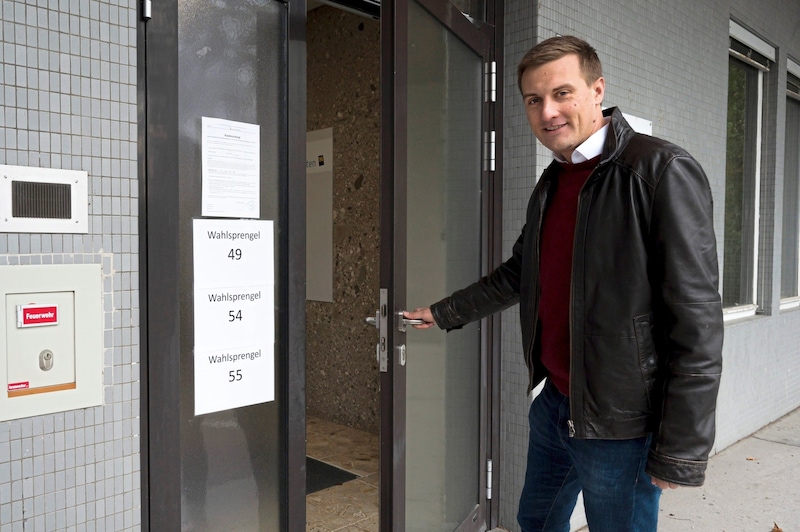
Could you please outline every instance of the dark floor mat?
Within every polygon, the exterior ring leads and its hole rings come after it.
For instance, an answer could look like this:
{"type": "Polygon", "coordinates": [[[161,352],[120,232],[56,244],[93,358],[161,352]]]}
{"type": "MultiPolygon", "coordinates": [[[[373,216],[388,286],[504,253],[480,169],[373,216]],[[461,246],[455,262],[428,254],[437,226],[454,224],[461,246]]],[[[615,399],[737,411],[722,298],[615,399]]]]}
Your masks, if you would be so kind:
{"type": "Polygon", "coordinates": [[[357,475],[307,456],[306,461],[307,466],[306,489],[306,493],[310,494],[357,478],[357,475]]]}

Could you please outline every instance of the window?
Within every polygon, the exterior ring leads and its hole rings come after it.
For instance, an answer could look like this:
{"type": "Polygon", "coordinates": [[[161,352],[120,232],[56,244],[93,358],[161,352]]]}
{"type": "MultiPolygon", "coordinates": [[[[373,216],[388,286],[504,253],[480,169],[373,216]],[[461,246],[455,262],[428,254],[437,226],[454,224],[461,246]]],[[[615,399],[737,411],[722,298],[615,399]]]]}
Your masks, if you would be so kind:
{"type": "Polygon", "coordinates": [[[764,76],[774,58],[774,48],[731,21],[731,32],[729,62],[724,223],[722,297],[727,319],[755,314],[756,309],[757,265],[761,143],[764,76]]]}
{"type": "MultiPolygon", "coordinates": [[[[800,276],[800,195],[798,190],[800,183],[800,77],[789,73],[787,77],[787,96],[784,165],[784,176],[781,279],[781,309],[800,305],[800,291],[798,287],[800,276]]],[[[800,65],[796,65],[800,76],[800,65]]],[[[790,68],[794,62],[790,61],[790,68]]]]}
{"type": "Polygon", "coordinates": [[[726,158],[725,228],[724,237],[723,305],[727,307],[747,305],[755,302],[754,286],[756,237],[756,222],[758,205],[755,199],[758,182],[760,118],[761,74],[759,70],[731,56],[729,63],[726,158]]]}

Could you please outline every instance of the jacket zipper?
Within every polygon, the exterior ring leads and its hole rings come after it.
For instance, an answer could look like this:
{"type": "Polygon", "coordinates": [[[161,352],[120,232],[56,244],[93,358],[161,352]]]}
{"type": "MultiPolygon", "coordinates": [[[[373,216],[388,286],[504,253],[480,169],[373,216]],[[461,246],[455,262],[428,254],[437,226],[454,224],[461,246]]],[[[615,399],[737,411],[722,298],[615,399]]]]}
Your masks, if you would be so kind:
{"type": "MultiPolygon", "coordinates": [[[[529,392],[533,387],[532,385],[535,377],[534,373],[533,354],[533,350],[536,338],[536,330],[538,326],[538,310],[540,293],[538,293],[539,289],[537,284],[536,304],[537,308],[535,314],[537,316],[533,324],[532,340],[526,356],[526,360],[530,369],[529,374],[529,382],[528,386],[529,392]]],[[[540,259],[540,241],[541,229],[546,203],[544,194],[543,193],[539,199],[540,209],[537,226],[537,233],[535,236],[537,263],[540,259]]],[[[550,185],[548,185],[548,191],[549,189],[550,185]]]]}
{"type": "Polygon", "coordinates": [[[573,294],[575,272],[574,267],[575,260],[576,236],[581,216],[582,195],[584,190],[589,182],[594,176],[601,161],[592,171],[580,189],[578,196],[577,215],[575,229],[576,233],[573,236],[573,260],[570,287],[569,318],[569,342],[570,370],[569,374],[570,378],[570,393],[568,398],[570,409],[570,418],[567,422],[569,438],[575,438],[576,432],[574,418],[573,388],[572,381],[574,376],[573,367],[574,356],[573,319],[573,294]]]}
{"type": "MultiPolygon", "coordinates": [[[[573,324],[573,298],[574,278],[575,246],[576,238],[573,234],[573,256],[571,268],[569,311],[569,395],[568,400],[570,408],[570,419],[567,420],[568,430],[568,434],[570,438],[575,438],[575,424],[573,419],[574,415],[573,392],[573,386],[572,382],[574,377],[573,366],[574,353],[573,324]]],[[[581,194],[583,186],[578,196],[577,219],[575,229],[577,232],[578,224],[580,217],[581,194]]]]}

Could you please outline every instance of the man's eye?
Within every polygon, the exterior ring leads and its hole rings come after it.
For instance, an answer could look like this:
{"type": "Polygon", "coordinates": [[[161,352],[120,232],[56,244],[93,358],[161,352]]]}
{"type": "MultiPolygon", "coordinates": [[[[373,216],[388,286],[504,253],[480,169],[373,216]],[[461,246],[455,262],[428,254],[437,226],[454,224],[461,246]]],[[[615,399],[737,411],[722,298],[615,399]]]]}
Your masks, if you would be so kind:
{"type": "Polygon", "coordinates": [[[539,103],[541,99],[537,98],[530,98],[528,101],[528,105],[535,105],[539,103]]]}
{"type": "Polygon", "coordinates": [[[569,94],[569,92],[565,90],[558,92],[558,96],[561,98],[567,97],[569,94]]]}

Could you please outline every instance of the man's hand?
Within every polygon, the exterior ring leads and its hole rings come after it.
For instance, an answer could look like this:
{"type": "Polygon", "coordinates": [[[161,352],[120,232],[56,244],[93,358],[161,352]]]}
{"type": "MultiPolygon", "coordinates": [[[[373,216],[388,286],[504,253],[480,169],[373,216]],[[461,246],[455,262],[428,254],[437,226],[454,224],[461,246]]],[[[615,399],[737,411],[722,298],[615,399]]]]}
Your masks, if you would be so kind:
{"type": "Polygon", "coordinates": [[[673,483],[652,477],[651,478],[652,484],[662,489],[662,490],[669,489],[675,489],[681,486],[677,484],[673,483]]]}
{"type": "Polygon", "coordinates": [[[404,317],[410,319],[420,319],[424,321],[424,324],[413,325],[414,328],[419,329],[426,329],[434,326],[435,322],[429,307],[423,308],[418,308],[413,311],[404,311],[404,317]]]}

